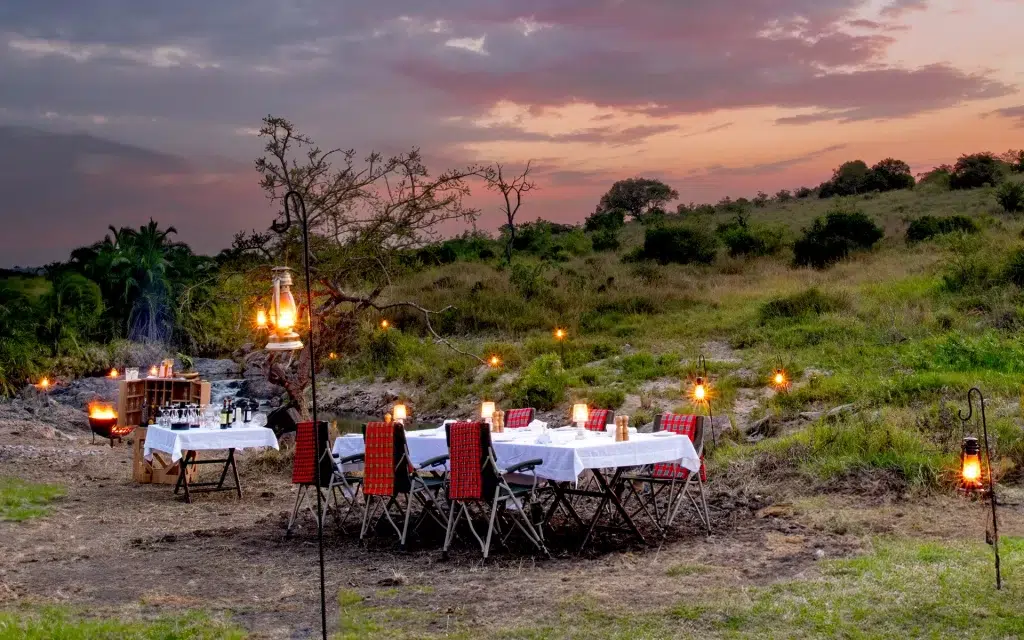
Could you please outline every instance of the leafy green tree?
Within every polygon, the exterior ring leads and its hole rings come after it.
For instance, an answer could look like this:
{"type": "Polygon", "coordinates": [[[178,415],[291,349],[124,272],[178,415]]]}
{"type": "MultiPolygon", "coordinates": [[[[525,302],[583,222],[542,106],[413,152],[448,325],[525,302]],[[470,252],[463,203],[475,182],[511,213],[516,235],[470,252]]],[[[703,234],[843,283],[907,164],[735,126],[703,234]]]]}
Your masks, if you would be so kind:
{"type": "Polygon", "coordinates": [[[953,167],[950,176],[950,188],[955,190],[979,188],[985,186],[996,186],[1002,179],[1002,170],[999,160],[990,152],[961,155],[953,167]]]}
{"type": "Polygon", "coordinates": [[[54,357],[69,349],[81,353],[83,341],[92,337],[98,326],[104,307],[100,286],[79,273],[71,271],[65,271],[53,277],[51,288],[40,301],[41,315],[39,334],[49,346],[54,357]]]}
{"type": "Polygon", "coordinates": [[[821,270],[845,258],[853,251],[871,249],[884,235],[884,231],[864,213],[854,208],[838,204],[823,217],[817,218],[810,228],[804,230],[804,236],[794,243],[794,263],[798,266],[811,266],[821,270]]]}
{"type": "Polygon", "coordinates": [[[1006,212],[1013,213],[1018,213],[1024,211],[1024,183],[1008,181],[1002,184],[996,191],[996,199],[1006,212]]]}
{"type": "Polygon", "coordinates": [[[866,184],[867,190],[888,191],[906,189],[914,188],[915,182],[910,166],[906,162],[892,158],[886,158],[872,166],[866,184]]]}
{"type": "Polygon", "coordinates": [[[660,180],[638,177],[617,181],[602,198],[598,207],[603,210],[609,210],[622,209],[635,220],[641,221],[650,210],[656,208],[663,208],[665,204],[678,198],[678,192],[660,180]]]}
{"type": "Polygon", "coordinates": [[[604,209],[598,206],[594,212],[586,218],[584,225],[584,229],[589,232],[604,231],[617,231],[624,227],[625,223],[626,211],[622,209],[604,209]]]}
{"type": "Polygon", "coordinates": [[[865,191],[869,181],[870,170],[865,162],[861,160],[855,160],[844,163],[834,171],[831,180],[823,183],[819,189],[819,198],[854,195],[865,191]]]}

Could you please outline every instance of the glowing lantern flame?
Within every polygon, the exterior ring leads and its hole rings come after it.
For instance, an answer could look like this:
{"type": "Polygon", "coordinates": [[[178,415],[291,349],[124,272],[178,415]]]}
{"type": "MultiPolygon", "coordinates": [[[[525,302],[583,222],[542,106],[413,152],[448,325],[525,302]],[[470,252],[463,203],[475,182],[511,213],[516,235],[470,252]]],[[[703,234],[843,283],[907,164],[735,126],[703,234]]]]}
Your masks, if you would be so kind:
{"type": "Polygon", "coordinates": [[[403,404],[396,404],[393,408],[393,420],[397,422],[404,422],[407,418],[407,407],[403,404]]]}
{"type": "Polygon", "coordinates": [[[390,324],[387,319],[382,319],[380,323],[380,327],[385,330],[389,328],[390,324]]]}
{"type": "Polygon", "coordinates": [[[776,385],[781,385],[785,383],[785,377],[783,373],[779,372],[777,372],[774,377],[774,381],[776,385]]]}
{"type": "Polygon", "coordinates": [[[489,359],[488,364],[493,368],[498,368],[501,364],[501,359],[496,355],[492,355],[489,359]]]}
{"type": "Polygon", "coordinates": [[[109,376],[112,380],[118,378],[119,374],[118,370],[115,368],[110,370],[109,376]]]}
{"type": "Polygon", "coordinates": [[[51,386],[51,382],[50,381],[47,377],[43,377],[40,381],[38,386],[43,390],[47,389],[51,386]]]}
{"type": "Polygon", "coordinates": [[[337,354],[334,352],[330,352],[328,357],[332,360],[337,359],[337,354]]]}
{"type": "Polygon", "coordinates": [[[150,367],[149,371],[149,375],[155,378],[158,374],[158,369],[155,365],[150,367]]]}
{"type": "Polygon", "coordinates": [[[257,310],[256,320],[256,324],[258,328],[262,329],[266,329],[268,326],[268,319],[266,311],[261,308],[257,310]]]}
{"type": "Polygon", "coordinates": [[[481,418],[484,420],[489,420],[492,418],[496,408],[495,402],[489,401],[484,401],[481,406],[481,418]]]}
{"type": "Polygon", "coordinates": [[[277,328],[285,332],[290,331],[295,327],[297,319],[297,307],[293,296],[290,291],[282,291],[280,295],[280,306],[276,323],[277,328]]]}
{"type": "Polygon", "coordinates": [[[559,328],[554,331],[554,336],[556,340],[562,340],[566,337],[566,333],[564,329],[559,328]]]}
{"type": "Polygon", "coordinates": [[[692,396],[693,400],[699,403],[704,403],[707,399],[707,389],[703,377],[697,377],[692,392],[692,396]]]}
{"type": "Polygon", "coordinates": [[[583,424],[587,422],[589,418],[589,410],[587,404],[573,404],[572,414],[573,422],[577,424],[583,424]]]}
{"type": "Polygon", "coordinates": [[[982,480],[982,473],[980,457],[980,444],[977,438],[971,437],[964,437],[962,445],[962,468],[961,472],[962,482],[965,488],[970,489],[980,488],[982,480]]]}
{"type": "Polygon", "coordinates": [[[117,414],[112,405],[100,403],[93,403],[89,405],[89,418],[96,420],[114,420],[117,418],[117,414]]]}

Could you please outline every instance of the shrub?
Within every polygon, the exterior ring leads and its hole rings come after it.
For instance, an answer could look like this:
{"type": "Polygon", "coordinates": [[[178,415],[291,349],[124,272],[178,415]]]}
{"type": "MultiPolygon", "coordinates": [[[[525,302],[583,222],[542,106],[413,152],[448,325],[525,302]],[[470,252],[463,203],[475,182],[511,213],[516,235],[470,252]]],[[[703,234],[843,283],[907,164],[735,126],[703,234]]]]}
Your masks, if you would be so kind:
{"type": "Polygon", "coordinates": [[[977,236],[961,233],[950,234],[944,238],[945,245],[949,248],[951,256],[942,276],[943,286],[948,291],[957,292],[973,289],[982,289],[992,285],[994,268],[989,254],[985,250],[985,242],[977,236]]]}
{"type": "Polygon", "coordinates": [[[867,190],[888,191],[906,189],[913,189],[915,181],[909,165],[903,161],[892,158],[885,158],[871,167],[866,186],[867,190]]]}
{"type": "Polygon", "coordinates": [[[617,230],[611,229],[602,229],[592,234],[591,238],[592,246],[595,251],[615,251],[619,249],[621,245],[617,230]]]}
{"type": "Polygon", "coordinates": [[[759,191],[756,195],[752,202],[755,207],[762,208],[766,207],[769,201],[769,195],[765,192],[759,191]]]}
{"type": "Polygon", "coordinates": [[[929,185],[944,189],[950,189],[950,177],[953,170],[952,166],[947,164],[943,164],[921,175],[918,184],[921,185],[929,185]]]}
{"type": "Polygon", "coordinates": [[[535,299],[547,291],[549,284],[544,277],[546,266],[542,263],[532,265],[521,263],[515,263],[512,267],[509,277],[509,281],[522,298],[528,301],[535,299]]]}
{"type": "Polygon", "coordinates": [[[814,194],[814,189],[804,186],[797,189],[794,194],[796,198],[801,199],[805,199],[809,197],[814,194]]]}
{"type": "Polygon", "coordinates": [[[1019,248],[1011,253],[1006,265],[1004,273],[1006,280],[1024,289],[1024,248],[1019,248]]]}
{"type": "Polygon", "coordinates": [[[1006,212],[1014,213],[1024,211],[1024,183],[1008,181],[1002,184],[996,191],[996,199],[1006,212]]]}
{"type": "Polygon", "coordinates": [[[993,186],[1001,182],[1002,174],[1000,164],[997,158],[989,152],[963,155],[958,159],[950,174],[950,189],[966,189],[979,188],[987,185],[993,186]]]}
{"type": "Polygon", "coordinates": [[[587,217],[584,226],[585,231],[591,232],[600,231],[617,231],[625,225],[625,220],[626,212],[622,209],[603,209],[599,207],[591,215],[587,217]]]}
{"type": "Polygon", "coordinates": [[[884,235],[884,231],[860,210],[841,207],[834,207],[824,218],[817,218],[810,228],[804,230],[804,236],[794,244],[794,261],[797,266],[810,266],[821,269],[829,266],[847,257],[852,251],[872,248],[884,235]]]}
{"type": "Polygon", "coordinates": [[[964,216],[956,215],[947,217],[923,216],[912,221],[908,227],[906,234],[906,243],[912,243],[927,240],[933,237],[955,232],[976,233],[980,230],[973,220],[964,216]]]}
{"type": "Polygon", "coordinates": [[[718,233],[728,250],[730,257],[737,257],[744,256],[751,257],[773,255],[777,254],[783,247],[783,238],[784,230],[780,227],[748,227],[733,224],[720,226],[718,233]]]}
{"type": "Polygon", "coordinates": [[[717,254],[718,241],[715,235],[700,227],[677,225],[665,225],[646,229],[642,255],[643,259],[653,260],[661,264],[675,263],[680,264],[709,264],[713,262],[717,254]]]}
{"type": "Polygon", "coordinates": [[[532,407],[539,410],[549,410],[554,408],[563,401],[568,383],[568,377],[561,365],[558,354],[546,354],[538,358],[531,363],[517,381],[507,387],[505,395],[507,402],[520,407],[532,407]]]}
{"type": "Polygon", "coordinates": [[[793,198],[793,194],[787,189],[782,189],[775,194],[775,198],[779,203],[783,203],[787,202],[793,198]]]}
{"type": "Polygon", "coordinates": [[[588,394],[589,403],[593,408],[610,409],[617,409],[625,403],[626,396],[623,390],[615,388],[592,389],[588,394]]]}
{"type": "Polygon", "coordinates": [[[788,296],[774,298],[760,306],[759,315],[762,324],[778,319],[791,319],[800,318],[843,310],[849,307],[849,302],[844,296],[825,293],[815,288],[811,288],[802,292],[788,296]]]}

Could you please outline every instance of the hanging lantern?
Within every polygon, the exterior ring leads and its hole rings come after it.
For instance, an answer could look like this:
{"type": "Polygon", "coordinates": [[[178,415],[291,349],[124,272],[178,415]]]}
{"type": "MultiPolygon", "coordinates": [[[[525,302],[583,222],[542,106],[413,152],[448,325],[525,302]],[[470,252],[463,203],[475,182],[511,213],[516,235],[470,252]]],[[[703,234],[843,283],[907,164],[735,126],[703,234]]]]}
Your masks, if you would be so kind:
{"type": "Polygon", "coordinates": [[[401,404],[396,404],[393,408],[392,415],[395,422],[403,423],[407,418],[407,409],[406,405],[399,403],[401,404]]]}
{"type": "Polygon", "coordinates": [[[695,380],[691,394],[692,399],[697,403],[702,404],[706,402],[708,393],[707,386],[705,380],[702,376],[698,376],[695,380]]]}
{"type": "Polygon", "coordinates": [[[773,371],[771,378],[771,385],[778,391],[785,391],[789,389],[790,382],[784,369],[779,368],[773,371]]]}
{"type": "Polygon", "coordinates": [[[337,354],[334,352],[330,352],[328,357],[329,357],[330,360],[334,360],[337,359],[337,354]]]}
{"type": "Polygon", "coordinates": [[[481,407],[481,418],[486,422],[490,422],[496,409],[496,404],[492,401],[483,401],[481,407]]]}
{"type": "Polygon", "coordinates": [[[961,465],[961,482],[964,489],[968,491],[980,490],[982,486],[982,473],[980,455],[980,444],[977,438],[969,436],[964,438],[962,442],[961,465]]]}
{"type": "Polygon", "coordinates": [[[296,303],[290,289],[293,283],[289,267],[274,267],[273,272],[273,307],[271,313],[271,322],[273,326],[266,349],[272,351],[288,351],[299,350],[303,348],[303,344],[298,334],[294,331],[298,318],[298,312],[296,303]]]}
{"type": "Polygon", "coordinates": [[[257,310],[256,317],[256,325],[258,329],[263,330],[268,328],[268,319],[266,311],[262,308],[257,310]]]}

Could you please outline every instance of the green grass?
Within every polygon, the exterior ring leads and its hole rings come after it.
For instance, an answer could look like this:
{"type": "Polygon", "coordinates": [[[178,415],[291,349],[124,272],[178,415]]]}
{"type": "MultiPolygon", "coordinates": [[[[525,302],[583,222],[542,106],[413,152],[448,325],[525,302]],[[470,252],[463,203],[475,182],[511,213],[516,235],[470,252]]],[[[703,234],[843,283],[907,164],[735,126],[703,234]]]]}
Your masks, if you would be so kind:
{"type": "Polygon", "coordinates": [[[213,619],[204,614],[198,613],[162,617],[152,620],[131,621],[99,618],[85,615],[66,607],[47,607],[29,610],[0,611],[0,640],[239,640],[246,637],[245,633],[236,627],[213,619]]]}
{"type": "Polygon", "coordinates": [[[0,477],[0,520],[13,521],[18,522],[45,515],[49,512],[48,504],[54,500],[64,495],[65,489],[59,485],[30,483],[17,478],[0,477]]]}
{"type": "Polygon", "coordinates": [[[871,552],[855,558],[819,562],[820,576],[781,582],[762,588],[700,586],[700,572],[687,565],[668,568],[668,575],[693,584],[689,594],[675,602],[651,602],[649,607],[621,607],[612,596],[602,601],[588,594],[585,585],[577,585],[576,594],[547,610],[530,610],[521,624],[510,628],[482,628],[462,623],[459,615],[446,625],[432,612],[371,605],[356,594],[344,596],[343,624],[349,624],[337,638],[454,638],[620,640],[651,638],[887,638],[900,637],[1009,638],[1024,635],[1024,571],[1024,539],[1003,537],[1001,544],[1004,590],[995,591],[991,548],[979,542],[926,542],[903,540],[877,540],[871,552]]]}

